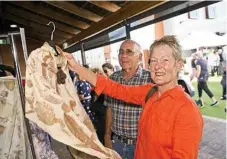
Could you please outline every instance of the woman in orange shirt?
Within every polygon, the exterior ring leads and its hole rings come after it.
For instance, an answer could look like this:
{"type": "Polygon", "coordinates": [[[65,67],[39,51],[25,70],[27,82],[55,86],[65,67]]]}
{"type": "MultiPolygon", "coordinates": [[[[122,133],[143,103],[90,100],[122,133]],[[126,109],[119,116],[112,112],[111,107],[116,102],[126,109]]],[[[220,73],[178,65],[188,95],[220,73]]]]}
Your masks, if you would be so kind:
{"type": "MultiPolygon", "coordinates": [[[[174,36],[167,36],[155,41],[150,48],[150,59],[151,63],[150,66],[152,78],[158,88],[158,89],[145,104],[145,98],[150,89],[155,85],[153,84],[149,84],[138,86],[127,86],[114,82],[103,76],[97,75],[88,70],[85,69],[77,63],[74,60],[71,54],[63,53],[68,61],[69,67],[96,87],[95,90],[97,94],[103,93],[112,97],[143,106],[143,111],[140,117],[137,144],[134,159],[196,159],[198,154],[200,140],[202,136],[203,120],[201,115],[195,103],[184,91],[182,87],[177,84],[177,76],[183,65],[181,47],[174,36]]],[[[123,50],[121,54],[126,53],[127,50],[123,50]]]]}

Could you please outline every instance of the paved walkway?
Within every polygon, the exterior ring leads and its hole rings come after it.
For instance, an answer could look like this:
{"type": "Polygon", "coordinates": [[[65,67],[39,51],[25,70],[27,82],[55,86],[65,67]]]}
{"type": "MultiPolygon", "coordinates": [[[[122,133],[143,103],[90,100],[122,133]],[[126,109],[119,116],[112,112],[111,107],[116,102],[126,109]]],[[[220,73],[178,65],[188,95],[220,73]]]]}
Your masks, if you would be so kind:
{"type": "MultiPolygon", "coordinates": [[[[203,137],[202,141],[200,145],[200,149],[198,159],[226,159],[226,121],[224,120],[204,116],[204,126],[203,137]]],[[[59,158],[60,159],[71,159],[71,157],[68,152],[65,146],[65,145],[59,143],[55,141],[53,141],[52,144],[52,146],[56,153],[58,154],[59,158]]]]}
{"type": "Polygon", "coordinates": [[[226,159],[226,121],[220,119],[209,117],[204,116],[204,128],[202,141],[200,145],[199,157],[197,158],[202,159],[226,159]]]}

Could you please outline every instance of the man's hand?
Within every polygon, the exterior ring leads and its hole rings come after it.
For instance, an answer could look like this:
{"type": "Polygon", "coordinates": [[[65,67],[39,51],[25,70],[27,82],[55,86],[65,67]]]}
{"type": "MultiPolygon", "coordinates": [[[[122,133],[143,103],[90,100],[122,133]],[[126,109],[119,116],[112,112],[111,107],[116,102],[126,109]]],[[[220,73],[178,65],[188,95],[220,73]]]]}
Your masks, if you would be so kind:
{"type": "Polygon", "coordinates": [[[106,147],[112,149],[112,145],[111,136],[110,134],[105,134],[104,139],[105,148],[106,147]]]}

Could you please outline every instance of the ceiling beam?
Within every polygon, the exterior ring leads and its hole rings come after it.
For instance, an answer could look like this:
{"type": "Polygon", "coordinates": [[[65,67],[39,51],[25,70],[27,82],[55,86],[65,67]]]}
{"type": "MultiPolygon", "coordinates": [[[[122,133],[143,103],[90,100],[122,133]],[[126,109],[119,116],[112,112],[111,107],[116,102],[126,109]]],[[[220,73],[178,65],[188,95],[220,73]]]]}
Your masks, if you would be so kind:
{"type": "Polygon", "coordinates": [[[60,12],[58,12],[52,9],[50,9],[41,5],[37,2],[30,1],[19,1],[15,2],[11,1],[6,2],[9,3],[10,3],[18,6],[29,10],[34,12],[37,13],[41,14],[55,20],[63,22],[73,26],[81,29],[85,29],[89,27],[89,25],[88,24],[66,15],[64,15],[60,12]]]}
{"type": "Polygon", "coordinates": [[[34,41],[39,42],[41,45],[43,42],[43,40],[39,40],[32,37],[25,36],[27,37],[24,38],[34,41]]]}
{"type": "MultiPolygon", "coordinates": [[[[42,31],[38,31],[31,28],[25,28],[26,37],[28,35],[35,37],[35,35],[36,35],[41,38],[44,39],[46,40],[44,41],[50,41],[50,35],[49,35],[42,31]]],[[[56,36],[55,35],[54,40],[55,42],[59,44],[60,43],[64,42],[64,39],[56,36]]]]}
{"type": "MultiPolygon", "coordinates": [[[[27,27],[34,28],[36,30],[45,32],[45,34],[51,35],[51,33],[53,29],[54,28],[46,25],[41,25],[41,24],[26,20],[26,19],[18,17],[18,16],[6,13],[5,13],[3,18],[5,18],[9,20],[11,20],[15,22],[23,25],[27,27]]],[[[60,37],[64,39],[68,39],[68,38],[72,37],[72,34],[70,34],[57,30],[55,30],[54,37],[56,36],[60,37]]]]}
{"type": "Polygon", "coordinates": [[[64,10],[71,13],[84,18],[87,19],[92,20],[90,21],[96,22],[100,21],[103,17],[102,17],[87,10],[80,8],[75,5],[72,4],[68,2],[62,1],[44,1],[47,3],[56,7],[64,10]]]}
{"type": "Polygon", "coordinates": [[[136,15],[147,10],[164,3],[164,1],[135,1],[131,2],[128,2],[127,5],[126,5],[116,12],[104,18],[100,21],[99,22],[94,24],[90,27],[77,35],[66,41],[69,47],[70,46],[75,43],[84,39],[100,32],[116,24],[121,22],[126,19],[136,15]]]}
{"type": "Polygon", "coordinates": [[[120,7],[117,5],[113,3],[106,1],[92,1],[90,0],[89,2],[97,6],[106,10],[110,12],[115,12],[121,8],[122,7],[120,7]]]}
{"type": "MultiPolygon", "coordinates": [[[[37,34],[34,34],[30,33],[32,34],[26,35],[26,38],[28,38],[36,40],[43,43],[47,41],[49,41],[49,39],[45,37],[43,37],[37,34]]],[[[55,44],[58,45],[60,44],[60,41],[55,41],[55,44]]]]}
{"type": "MultiPolygon", "coordinates": [[[[16,15],[17,15],[24,18],[41,24],[45,25],[50,21],[52,20],[49,19],[44,17],[25,10],[24,9],[20,9],[17,7],[11,6],[13,5],[6,4],[5,7],[4,12],[10,13],[16,15]]],[[[56,27],[56,29],[72,34],[76,35],[76,34],[80,32],[80,30],[74,28],[63,24],[56,21],[53,21],[56,27]]]]}
{"type": "MultiPolygon", "coordinates": [[[[34,39],[36,39],[43,42],[48,41],[46,42],[50,41],[50,38],[45,36],[43,36],[40,34],[33,32],[26,32],[26,37],[30,37],[34,39]]],[[[57,44],[61,44],[62,40],[55,39],[54,42],[57,44]]]]}

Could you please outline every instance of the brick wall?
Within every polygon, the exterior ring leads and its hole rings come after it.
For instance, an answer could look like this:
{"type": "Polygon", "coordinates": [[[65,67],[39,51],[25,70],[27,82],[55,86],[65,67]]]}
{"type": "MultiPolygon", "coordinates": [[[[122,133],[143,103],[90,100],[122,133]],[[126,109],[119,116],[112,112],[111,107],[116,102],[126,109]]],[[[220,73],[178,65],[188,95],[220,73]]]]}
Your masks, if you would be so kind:
{"type": "MultiPolygon", "coordinates": [[[[8,65],[14,67],[13,58],[11,49],[11,45],[0,45],[0,53],[2,56],[2,63],[6,65],[8,65]]],[[[25,64],[23,52],[21,40],[19,36],[15,38],[16,44],[18,55],[19,62],[21,70],[22,76],[25,76],[25,64]]],[[[32,53],[30,52],[42,46],[42,43],[34,40],[28,39],[26,39],[28,54],[32,53]]]]}

